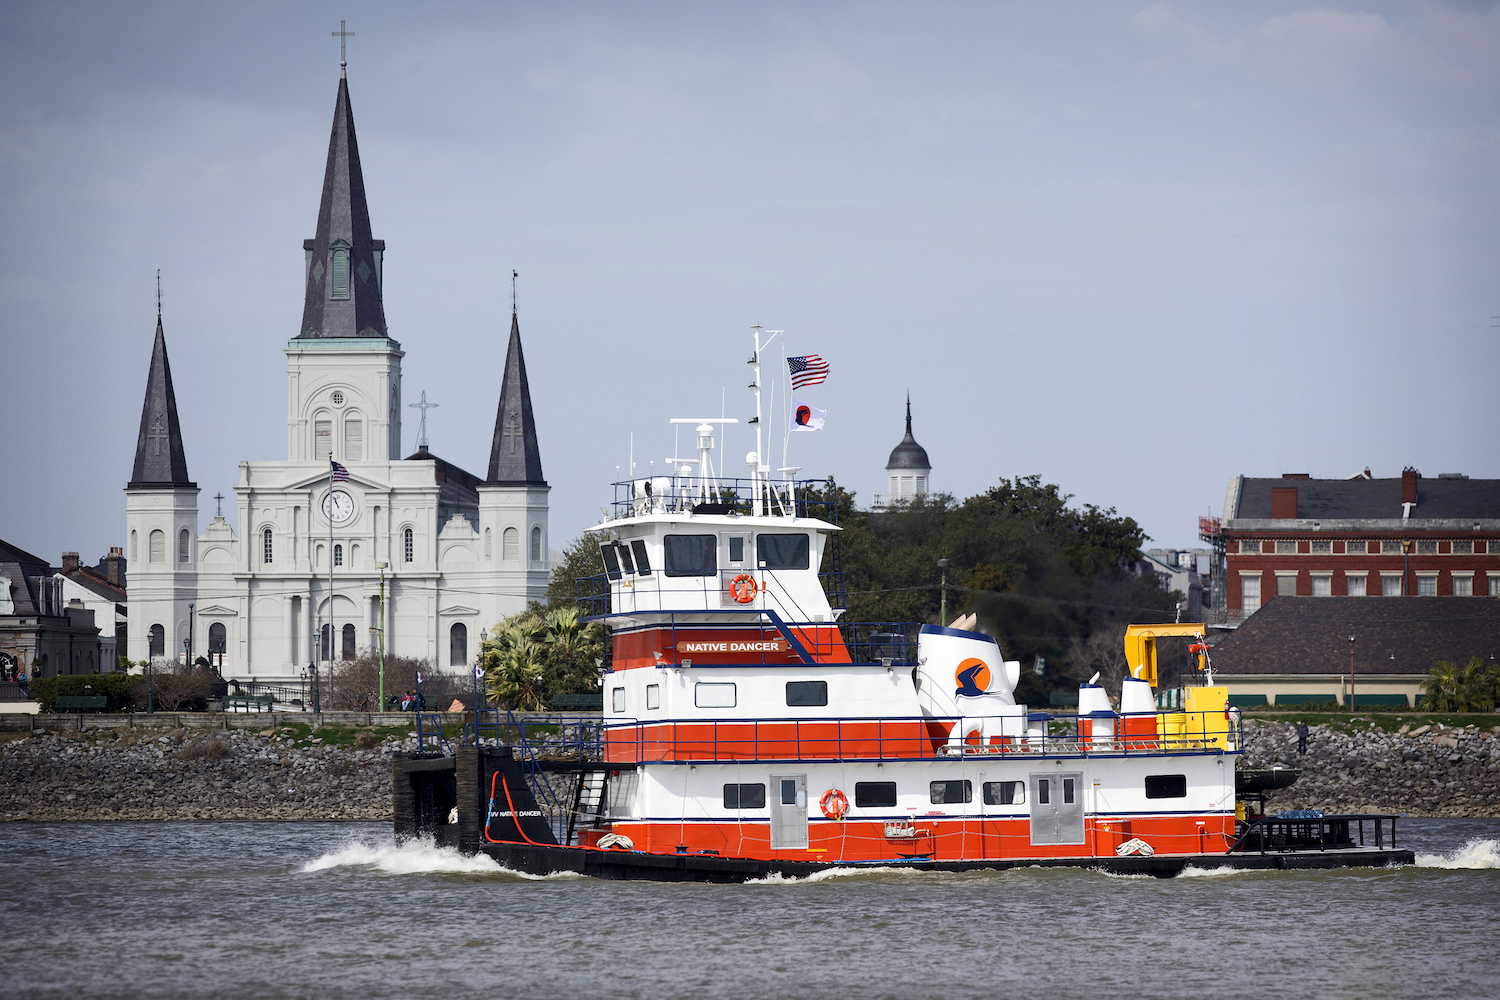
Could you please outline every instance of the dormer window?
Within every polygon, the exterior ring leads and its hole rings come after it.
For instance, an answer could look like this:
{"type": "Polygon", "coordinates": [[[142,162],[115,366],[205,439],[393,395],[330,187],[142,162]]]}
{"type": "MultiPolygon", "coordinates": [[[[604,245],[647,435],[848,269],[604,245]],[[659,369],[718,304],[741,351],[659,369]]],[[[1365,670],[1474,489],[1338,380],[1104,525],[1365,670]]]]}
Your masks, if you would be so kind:
{"type": "Polygon", "coordinates": [[[350,247],[340,241],[330,248],[330,297],[334,299],[348,299],[350,295],[350,247]]]}

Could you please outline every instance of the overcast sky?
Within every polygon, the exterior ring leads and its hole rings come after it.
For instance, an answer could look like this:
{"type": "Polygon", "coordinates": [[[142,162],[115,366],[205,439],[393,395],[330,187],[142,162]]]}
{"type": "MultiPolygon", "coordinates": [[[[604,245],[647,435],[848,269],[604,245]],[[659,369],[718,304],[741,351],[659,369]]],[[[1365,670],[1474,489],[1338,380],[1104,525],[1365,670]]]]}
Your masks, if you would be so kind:
{"type": "MultiPolygon", "coordinates": [[[[640,465],[672,454],[672,416],[728,415],[746,418],[750,324],[787,331],[789,353],[821,353],[833,374],[804,398],[830,410],[826,432],[794,436],[791,463],[871,497],[900,433],[906,392],[939,489],[965,497],[1009,476],[1037,473],[1076,497],[1135,517],[1159,545],[1194,546],[1198,515],[1220,514],[1228,476],[1299,472],[1499,476],[1500,13],[1494,4],[1107,3],[355,5],[345,12],[324,4],[87,5],[10,3],[0,29],[0,537],[56,562],[66,548],[91,561],[124,540],[124,504],[153,336],[156,268],[187,456],[206,525],[216,491],[232,495],[239,460],[286,458],[285,345],[301,322],[304,239],[313,236],[338,74],[337,19],[350,18],[349,78],[374,235],[386,241],[385,315],[404,351],[404,400],[428,392],[431,450],[480,475],[486,467],[509,321],[510,270],[520,271],[520,315],[557,547],[592,523],[633,440],[640,465]]],[[[724,443],[735,468],[752,445],[742,424],[724,443]]],[[[414,449],[416,412],[407,410],[402,446],[414,449]]]]}

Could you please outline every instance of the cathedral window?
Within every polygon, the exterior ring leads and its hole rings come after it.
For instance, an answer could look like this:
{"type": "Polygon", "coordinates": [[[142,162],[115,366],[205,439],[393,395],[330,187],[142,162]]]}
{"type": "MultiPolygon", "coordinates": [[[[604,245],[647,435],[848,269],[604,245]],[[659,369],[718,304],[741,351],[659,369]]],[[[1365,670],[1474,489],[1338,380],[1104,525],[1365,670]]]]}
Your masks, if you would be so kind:
{"type": "Polygon", "coordinates": [[[450,629],[450,666],[463,666],[467,664],[467,629],[464,623],[459,622],[452,625],[450,629]]]}
{"type": "Polygon", "coordinates": [[[210,624],[209,633],[208,653],[213,654],[222,654],[226,652],[226,645],[227,633],[225,625],[220,622],[210,624]]]}
{"type": "Polygon", "coordinates": [[[350,295],[350,275],[349,250],[345,247],[335,247],[331,252],[331,280],[330,297],[334,299],[348,299],[350,295]]]}
{"type": "Polygon", "coordinates": [[[540,526],[534,526],[531,531],[530,544],[530,560],[534,563],[540,563],[542,560],[542,532],[540,526]]]}
{"type": "Polygon", "coordinates": [[[321,649],[321,654],[320,658],[323,662],[331,660],[331,645],[332,625],[324,623],[321,627],[320,643],[321,649]]]}
{"type": "Polygon", "coordinates": [[[484,532],[484,558],[489,561],[492,557],[492,533],[490,528],[486,528],[484,532]]]}
{"type": "Polygon", "coordinates": [[[314,459],[320,461],[326,461],[331,458],[332,452],[332,421],[325,419],[321,419],[314,422],[314,459]]]}
{"type": "Polygon", "coordinates": [[[344,456],[347,461],[357,461],[362,460],[363,444],[363,422],[356,417],[345,419],[344,438],[344,456]]]}
{"type": "Polygon", "coordinates": [[[263,530],[263,562],[267,565],[271,564],[273,560],[273,533],[271,528],[268,527],[263,530]]]}
{"type": "Polygon", "coordinates": [[[138,533],[133,529],[130,534],[130,553],[129,558],[130,562],[136,562],[138,559],[138,533]]]}
{"type": "Polygon", "coordinates": [[[408,563],[412,563],[414,559],[414,539],[413,530],[409,527],[404,530],[404,562],[408,563]]]}
{"type": "Polygon", "coordinates": [[[149,552],[149,561],[153,563],[165,562],[165,534],[158,528],[150,533],[148,542],[149,552]]]}
{"type": "Polygon", "coordinates": [[[503,532],[502,556],[503,560],[512,562],[519,559],[519,532],[513,527],[508,527],[503,532]]]}
{"type": "Polygon", "coordinates": [[[333,566],[343,566],[343,548],[342,544],[335,544],[333,548],[333,566]]]}
{"type": "Polygon", "coordinates": [[[149,631],[149,655],[153,657],[165,655],[165,636],[164,627],[159,624],[153,624],[149,631]]]}
{"type": "Polygon", "coordinates": [[[178,549],[178,563],[188,563],[190,559],[190,532],[185,528],[179,532],[178,549]]]}
{"type": "Polygon", "coordinates": [[[356,656],[356,628],[352,623],[348,623],[343,626],[341,636],[341,660],[353,660],[356,656]]]}

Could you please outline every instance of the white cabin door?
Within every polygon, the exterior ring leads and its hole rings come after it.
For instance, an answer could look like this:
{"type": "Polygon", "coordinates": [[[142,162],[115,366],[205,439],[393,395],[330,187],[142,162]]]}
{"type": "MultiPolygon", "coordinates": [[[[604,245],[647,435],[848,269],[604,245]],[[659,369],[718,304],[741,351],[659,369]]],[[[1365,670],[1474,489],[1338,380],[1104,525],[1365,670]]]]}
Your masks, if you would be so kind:
{"type": "Polygon", "coordinates": [[[1085,842],[1083,816],[1083,776],[1081,772],[1030,774],[1029,779],[1031,826],[1031,842],[1035,845],[1081,844],[1085,842]]]}
{"type": "Polygon", "coordinates": [[[808,845],[807,802],[807,783],[805,774],[793,775],[771,775],[772,793],[770,828],[772,848],[804,848],[808,845]]]}

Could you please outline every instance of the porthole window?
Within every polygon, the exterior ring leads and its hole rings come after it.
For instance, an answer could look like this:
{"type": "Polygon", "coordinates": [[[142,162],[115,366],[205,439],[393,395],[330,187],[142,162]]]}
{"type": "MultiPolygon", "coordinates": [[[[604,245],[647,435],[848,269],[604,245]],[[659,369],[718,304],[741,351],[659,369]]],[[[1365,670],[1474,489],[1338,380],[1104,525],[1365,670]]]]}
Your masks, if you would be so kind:
{"type": "Polygon", "coordinates": [[[331,398],[333,404],[337,406],[344,404],[344,394],[340,391],[333,391],[331,398]]]}

